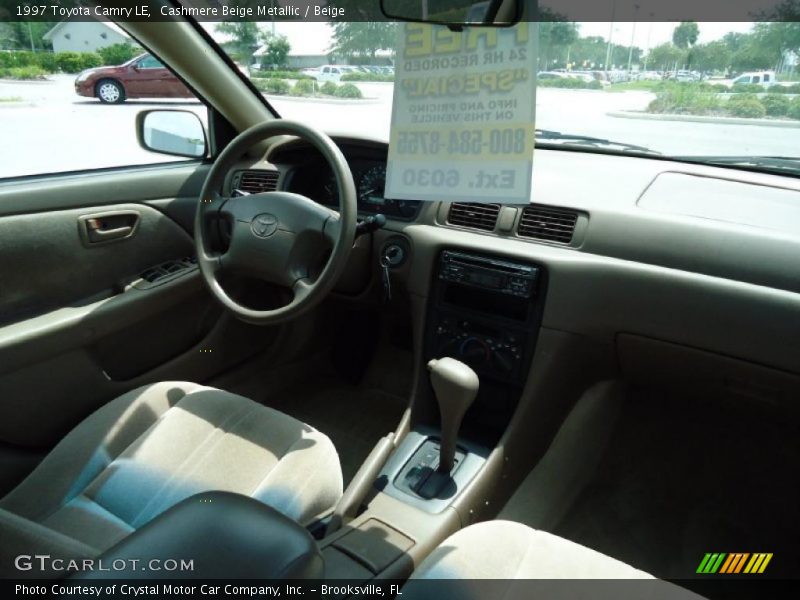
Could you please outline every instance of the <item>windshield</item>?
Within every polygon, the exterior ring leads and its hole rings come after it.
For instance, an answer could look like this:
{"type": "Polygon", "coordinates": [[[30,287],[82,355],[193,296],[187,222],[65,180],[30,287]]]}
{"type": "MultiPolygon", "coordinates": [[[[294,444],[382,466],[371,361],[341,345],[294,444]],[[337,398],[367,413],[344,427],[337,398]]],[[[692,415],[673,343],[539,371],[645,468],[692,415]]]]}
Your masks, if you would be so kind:
{"type": "MultiPolygon", "coordinates": [[[[745,166],[747,157],[797,157],[800,153],[800,23],[702,23],[690,22],[596,23],[551,22],[538,24],[539,38],[536,102],[537,145],[579,146],[600,152],[657,153],[682,159],[715,162],[728,156],[737,158],[727,164],[745,166]]],[[[282,116],[301,120],[331,132],[388,137],[390,131],[398,23],[277,23],[208,23],[203,25],[282,116]]],[[[768,167],[763,160],[754,162],[755,167],[768,167]]]]}

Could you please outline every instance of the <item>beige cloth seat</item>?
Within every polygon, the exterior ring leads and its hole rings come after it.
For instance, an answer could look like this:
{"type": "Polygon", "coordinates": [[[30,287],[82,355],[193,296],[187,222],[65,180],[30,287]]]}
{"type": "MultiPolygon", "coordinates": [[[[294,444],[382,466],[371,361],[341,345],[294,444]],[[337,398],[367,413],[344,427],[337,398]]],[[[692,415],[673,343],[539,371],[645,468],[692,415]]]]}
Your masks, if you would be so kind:
{"type": "Polygon", "coordinates": [[[614,599],[625,597],[647,598],[651,600],[703,600],[700,596],[668,582],[657,580],[653,576],[615,559],[563,538],[510,521],[490,521],[469,526],[446,539],[420,565],[403,591],[403,600],[420,600],[450,598],[462,600],[481,600],[488,597],[505,598],[522,597],[614,599]],[[527,585],[519,580],[640,580],[636,582],[576,583],[550,581],[527,585]],[[440,581],[432,585],[414,585],[420,580],[455,580],[467,580],[449,583],[440,581]],[[474,580],[494,580],[484,582],[474,580]]]}
{"type": "Polygon", "coordinates": [[[552,534],[510,521],[489,521],[470,526],[452,535],[433,551],[415,572],[414,578],[445,579],[457,578],[482,579],[629,579],[653,578],[648,574],[591,549],[552,534]]]}
{"type": "Polygon", "coordinates": [[[4,572],[16,554],[50,553],[54,556],[94,556],[101,553],[167,509],[195,493],[214,490],[235,492],[253,497],[305,525],[332,508],[342,494],[342,478],[337,452],[327,436],[287,415],[258,404],[243,397],[191,383],[163,382],[131,391],[102,407],[74,428],[18,487],[0,501],[0,555],[4,572]]]}

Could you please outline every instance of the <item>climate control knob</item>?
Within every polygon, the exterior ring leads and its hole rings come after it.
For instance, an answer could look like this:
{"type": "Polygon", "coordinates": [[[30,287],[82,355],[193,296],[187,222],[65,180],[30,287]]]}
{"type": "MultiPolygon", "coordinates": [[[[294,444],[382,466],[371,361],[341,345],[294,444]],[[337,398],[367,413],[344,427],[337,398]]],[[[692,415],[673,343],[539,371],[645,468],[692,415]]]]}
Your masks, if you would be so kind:
{"type": "Polygon", "coordinates": [[[511,349],[498,348],[492,355],[492,366],[498,371],[505,374],[509,374],[513,372],[516,363],[516,359],[511,349]]]}
{"type": "Polygon", "coordinates": [[[473,365],[479,365],[484,364],[488,360],[490,352],[488,347],[481,339],[474,337],[467,337],[461,344],[459,348],[459,356],[466,362],[473,365]]]}

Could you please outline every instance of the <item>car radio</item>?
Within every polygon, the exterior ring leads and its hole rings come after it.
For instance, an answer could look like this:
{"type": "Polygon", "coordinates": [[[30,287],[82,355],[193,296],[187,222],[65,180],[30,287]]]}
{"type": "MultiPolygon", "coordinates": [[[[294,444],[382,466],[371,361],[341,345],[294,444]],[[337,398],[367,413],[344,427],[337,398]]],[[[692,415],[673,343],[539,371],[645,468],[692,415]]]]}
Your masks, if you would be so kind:
{"type": "Polygon", "coordinates": [[[534,291],[539,271],[537,267],[495,259],[445,250],[442,254],[439,272],[439,278],[446,281],[482,288],[504,294],[526,298],[531,297],[534,291]]]}

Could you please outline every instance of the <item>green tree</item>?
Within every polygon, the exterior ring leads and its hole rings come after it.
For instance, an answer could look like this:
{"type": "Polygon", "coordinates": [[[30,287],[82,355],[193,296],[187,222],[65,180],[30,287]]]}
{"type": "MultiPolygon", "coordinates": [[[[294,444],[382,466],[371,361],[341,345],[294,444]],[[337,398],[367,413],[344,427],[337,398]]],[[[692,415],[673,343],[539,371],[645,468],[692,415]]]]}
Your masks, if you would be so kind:
{"type": "Polygon", "coordinates": [[[589,36],[580,38],[573,43],[570,48],[570,61],[578,68],[598,68],[604,64],[607,50],[607,44],[605,39],[600,36],[589,36]]]}
{"type": "Polygon", "coordinates": [[[99,54],[104,65],[120,65],[135,57],[142,52],[141,47],[128,43],[118,43],[98,49],[97,54],[99,54]]]}
{"type": "Polygon", "coordinates": [[[794,52],[800,54],[800,0],[782,0],[775,9],[772,15],[770,26],[778,37],[783,50],[789,50],[794,52]]]}
{"type": "Polygon", "coordinates": [[[685,63],[686,55],[686,51],[682,50],[671,43],[667,42],[651,49],[648,54],[648,68],[652,68],[658,70],[670,70],[685,63]]]}
{"type": "Polygon", "coordinates": [[[737,51],[731,57],[731,66],[733,71],[737,72],[767,69],[774,67],[780,58],[780,51],[758,42],[760,41],[754,35],[737,51]]]}
{"type": "Polygon", "coordinates": [[[697,41],[699,34],[699,28],[697,23],[693,21],[684,21],[677,26],[673,32],[672,40],[674,45],[679,48],[684,50],[694,45],[697,41]]]}
{"type": "Polygon", "coordinates": [[[791,51],[800,55],[800,14],[797,15],[797,20],[790,22],[785,22],[771,23],[770,28],[777,38],[779,47],[783,50],[791,51]]]}
{"type": "Polygon", "coordinates": [[[725,71],[729,67],[731,54],[725,42],[721,40],[717,40],[704,44],[699,44],[693,47],[689,52],[688,61],[692,67],[702,71],[725,71]]]}
{"type": "Polygon", "coordinates": [[[267,32],[262,35],[262,40],[265,47],[264,52],[261,57],[261,61],[263,65],[275,66],[280,67],[286,65],[288,54],[291,48],[289,41],[284,35],[274,35],[270,32],[267,32]]]}
{"type": "Polygon", "coordinates": [[[552,46],[557,46],[566,47],[577,41],[579,37],[579,31],[577,23],[564,21],[565,22],[539,22],[539,35],[540,43],[552,46]]]}
{"type": "Polygon", "coordinates": [[[772,69],[779,64],[784,53],[791,52],[800,53],[800,0],[785,0],[781,8],[783,12],[772,14],[769,18],[789,19],[784,21],[756,22],[751,33],[728,33],[721,39],[730,55],[729,63],[733,71],[737,72],[753,70],[772,69]],[[790,12],[793,5],[798,12],[793,14],[790,12]]]}
{"type": "Polygon", "coordinates": [[[259,43],[260,33],[256,22],[242,21],[234,21],[230,22],[221,22],[216,25],[216,30],[219,32],[229,36],[231,40],[222,44],[224,45],[234,59],[250,64],[253,53],[259,48],[259,43]]]}
{"type": "Polygon", "coordinates": [[[539,59],[546,70],[551,62],[562,63],[566,62],[566,55],[570,53],[570,62],[573,61],[569,47],[579,39],[579,29],[577,23],[564,20],[559,15],[549,14],[542,16],[548,20],[539,21],[539,59]]]}
{"type": "Polygon", "coordinates": [[[378,50],[393,49],[397,41],[397,24],[388,22],[352,22],[338,21],[329,23],[333,30],[333,51],[338,54],[350,57],[356,56],[374,58],[378,50]]]}
{"type": "Polygon", "coordinates": [[[0,49],[11,49],[12,45],[16,43],[16,40],[13,29],[9,23],[5,22],[0,22],[0,49]]]}
{"type": "Polygon", "coordinates": [[[800,55],[800,0],[797,0],[798,13],[792,17],[795,21],[760,23],[755,26],[753,34],[755,41],[761,48],[763,52],[772,54],[776,57],[775,64],[785,52],[793,52],[800,55]]]}
{"type": "Polygon", "coordinates": [[[741,49],[746,44],[750,34],[738,32],[728,32],[723,36],[722,40],[729,52],[733,53],[741,49]]]}
{"type": "Polygon", "coordinates": [[[0,48],[12,50],[32,50],[37,51],[50,50],[51,46],[50,42],[43,39],[44,35],[58,23],[54,22],[38,22],[10,21],[12,22],[3,23],[0,29],[0,48]]]}

